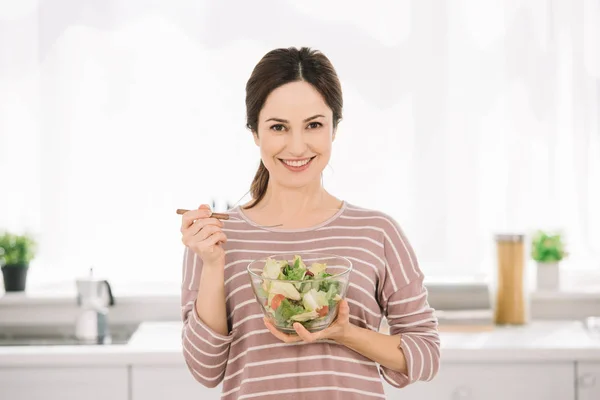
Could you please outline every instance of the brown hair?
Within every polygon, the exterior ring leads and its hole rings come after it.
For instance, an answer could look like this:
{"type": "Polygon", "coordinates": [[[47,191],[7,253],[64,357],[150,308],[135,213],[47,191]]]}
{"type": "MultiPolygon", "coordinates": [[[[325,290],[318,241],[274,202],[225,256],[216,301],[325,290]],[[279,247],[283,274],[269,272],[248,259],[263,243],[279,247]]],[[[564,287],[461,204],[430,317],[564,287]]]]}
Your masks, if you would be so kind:
{"type": "MultiPolygon", "coordinates": [[[[341,86],[336,71],[327,57],[319,51],[307,47],[297,48],[290,47],[276,49],[269,52],[263,57],[255,67],[246,85],[246,108],[247,120],[246,127],[258,135],[258,116],[269,94],[278,87],[294,81],[304,81],[312,85],[323,97],[326,104],[331,108],[333,116],[333,128],[335,129],[342,117],[343,100],[341,86]]],[[[260,202],[266,193],[269,179],[269,173],[261,160],[250,189],[253,201],[247,208],[252,208],[260,202]]]]}

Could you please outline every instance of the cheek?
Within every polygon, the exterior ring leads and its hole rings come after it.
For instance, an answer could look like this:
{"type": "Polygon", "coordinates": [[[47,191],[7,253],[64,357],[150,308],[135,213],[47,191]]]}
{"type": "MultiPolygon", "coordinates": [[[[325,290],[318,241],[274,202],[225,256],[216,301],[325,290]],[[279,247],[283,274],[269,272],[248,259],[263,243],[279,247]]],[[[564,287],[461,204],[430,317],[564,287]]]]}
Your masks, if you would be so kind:
{"type": "Polygon", "coordinates": [[[260,142],[261,154],[266,157],[270,158],[280,153],[285,146],[284,138],[281,136],[270,135],[269,133],[264,133],[261,138],[260,142]]]}
{"type": "Polygon", "coordinates": [[[315,151],[321,154],[326,155],[330,154],[332,149],[332,139],[330,135],[324,133],[323,135],[319,135],[315,137],[312,146],[315,151]]]}

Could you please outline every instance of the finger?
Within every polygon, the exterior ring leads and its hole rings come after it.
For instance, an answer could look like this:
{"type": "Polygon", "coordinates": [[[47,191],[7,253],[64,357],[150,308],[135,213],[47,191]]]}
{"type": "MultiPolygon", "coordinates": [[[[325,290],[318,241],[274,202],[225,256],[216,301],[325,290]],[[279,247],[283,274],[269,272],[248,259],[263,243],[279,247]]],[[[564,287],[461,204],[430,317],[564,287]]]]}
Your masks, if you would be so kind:
{"type": "Polygon", "coordinates": [[[310,343],[315,341],[318,340],[318,333],[314,334],[308,331],[302,324],[298,323],[294,323],[294,325],[293,326],[299,337],[306,342],[310,343]]]}
{"type": "Polygon", "coordinates": [[[207,246],[213,246],[219,243],[220,242],[224,243],[227,242],[227,238],[225,234],[221,231],[220,231],[213,234],[207,238],[204,242],[207,246]]]}
{"type": "Polygon", "coordinates": [[[344,320],[350,319],[349,318],[349,306],[348,302],[344,299],[341,299],[338,306],[338,315],[337,319],[344,320]]]}
{"type": "MultiPolygon", "coordinates": [[[[191,236],[191,240],[200,242],[205,240],[213,234],[220,232],[221,232],[221,227],[210,224],[206,224],[208,225],[203,226],[197,233],[191,236]]],[[[190,233],[194,232],[192,230],[190,233]]]]}
{"type": "Polygon", "coordinates": [[[183,235],[183,242],[188,245],[192,245],[196,243],[200,242],[210,236],[210,234],[214,232],[208,232],[209,234],[202,234],[199,236],[202,231],[208,229],[208,226],[214,226],[210,225],[201,224],[199,219],[190,228],[183,230],[182,237],[183,235]]]}
{"type": "Polygon", "coordinates": [[[279,331],[265,318],[263,320],[265,325],[267,328],[271,333],[273,335],[280,340],[289,344],[291,340],[290,336],[283,333],[279,331]]]}
{"type": "Polygon", "coordinates": [[[345,299],[341,299],[338,304],[338,310],[334,322],[341,322],[343,323],[349,321],[349,306],[346,300],[345,299]]]}
{"type": "Polygon", "coordinates": [[[209,225],[213,225],[221,228],[224,226],[223,222],[215,218],[203,218],[197,220],[188,228],[183,231],[183,235],[193,236],[197,234],[205,227],[209,225]]]}
{"type": "Polygon", "coordinates": [[[190,227],[194,222],[196,220],[203,218],[207,218],[211,216],[212,212],[208,209],[204,209],[192,210],[188,211],[182,215],[182,230],[190,227]]]}
{"type": "Polygon", "coordinates": [[[213,225],[221,227],[225,226],[224,225],[222,221],[216,218],[208,217],[210,218],[203,218],[194,222],[194,224],[196,224],[201,227],[203,227],[209,225],[213,225]]]}
{"type": "Polygon", "coordinates": [[[263,318],[264,323],[268,330],[277,338],[286,343],[289,343],[298,342],[302,340],[301,338],[297,336],[289,335],[283,333],[277,330],[267,319],[268,318],[263,318]]]}
{"type": "Polygon", "coordinates": [[[210,209],[202,208],[200,209],[187,211],[187,212],[183,214],[182,219],[185,221],[190,223],[197,219],[211,217],[209,216],[213,213],[210,209]]]}
{"type": "Polygon", "coordinates": [[[207,239],[203,241],[198,244],[198,248],[202,251],[207,251],[211,253],[214,251],[214,246],[218,245],[219,243],[220,242],[225,243],[227,240],[226,235],[222,232],[217,232],[208,237],[207,239]]]}

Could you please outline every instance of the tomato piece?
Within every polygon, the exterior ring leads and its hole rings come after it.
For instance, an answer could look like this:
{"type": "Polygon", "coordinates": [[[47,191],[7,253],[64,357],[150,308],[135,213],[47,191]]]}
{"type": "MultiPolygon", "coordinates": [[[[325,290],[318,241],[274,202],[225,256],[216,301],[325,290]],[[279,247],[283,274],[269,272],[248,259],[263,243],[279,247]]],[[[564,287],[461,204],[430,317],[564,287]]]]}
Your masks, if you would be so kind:
{"type": "Polygon", "coordinates": [[[274,296],[271,302],[271,307],[274,311],[275,310],[279,307],[281,303],[285,298],[285,296],[281,294],[278,294],[274,296]]]}
{"type": "Polygon", "coordinates": [[[324,306],[317,310],[318,315],[321,317],[323,317],[327,315],[329,311],[329,307],[328,306],[324,306]]]}

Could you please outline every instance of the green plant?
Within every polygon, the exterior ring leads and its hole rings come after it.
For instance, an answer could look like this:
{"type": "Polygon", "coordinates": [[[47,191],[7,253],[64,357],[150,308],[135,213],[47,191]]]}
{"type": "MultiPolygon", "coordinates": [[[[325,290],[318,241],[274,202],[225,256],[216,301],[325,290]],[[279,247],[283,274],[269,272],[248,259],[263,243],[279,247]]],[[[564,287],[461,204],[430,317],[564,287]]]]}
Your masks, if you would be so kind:
{"type": "Polygon", "coordinates": [[[561,235],[557,233],[553,235],[540,230],[536,232],[532,239],[531,257],[536,261],[542,263],[552,263],[560,261],[568,255],[565,248],[561,235]]]}
{"type": "Polygon", "coordinates": [[[29,264],[29,263],[35,256],[37,248],[37,243],[31,236],[26,234],[22,235],[18,235],[7,232],[0,235],[0,265],[20,265],[24,266],[29,264]]]}

